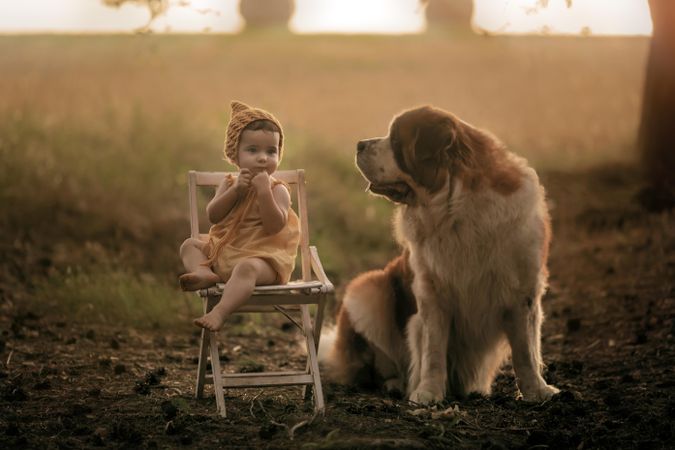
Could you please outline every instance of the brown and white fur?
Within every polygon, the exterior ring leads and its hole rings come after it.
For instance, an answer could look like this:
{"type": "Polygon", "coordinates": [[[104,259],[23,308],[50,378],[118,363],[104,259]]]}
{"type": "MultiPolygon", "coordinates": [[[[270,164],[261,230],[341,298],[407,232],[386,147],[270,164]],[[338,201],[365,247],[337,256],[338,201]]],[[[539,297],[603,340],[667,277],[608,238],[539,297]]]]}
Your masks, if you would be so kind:
{"type": "Polygon", "coordinates": [[[518,386],[525,400],[546,400],[558,391],[541,377],[540,329],[542,321],[541,298],[546,288],[548,274],[546,265],[550,236],[550,223],[544,191],[534,170],[522,159],[507,151],[495,138],[440,109],[426,106],[406,111],[392,121],[388,136],[358,142],[356,164],[370,184],[369,190],[399,204],[394,219],[396,238],[404,251],[384,269],[362,274],[349,283],[339,310],[334,335],[322,352],[327,376],[340,383],[353,383],[374,375],[389,390],[402,390],[412,402],[426,404],[441,401],[448,393],[459,397],[473,391],[489,395],[494,376],[511,353],[518,386]]]}

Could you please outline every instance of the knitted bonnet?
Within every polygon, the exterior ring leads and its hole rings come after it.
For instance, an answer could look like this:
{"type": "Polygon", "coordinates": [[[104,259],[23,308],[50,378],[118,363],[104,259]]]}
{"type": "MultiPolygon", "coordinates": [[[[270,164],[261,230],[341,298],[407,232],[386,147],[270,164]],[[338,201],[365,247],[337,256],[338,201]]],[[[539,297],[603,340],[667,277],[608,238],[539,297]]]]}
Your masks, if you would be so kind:
{"type": "Polygon", "coordinates": [[[251,107],[239,101],[231,101],[231,112],[230,121],[227,127],[224,153],[228,161],[236,165],[237,154],[237,150],[241,133],[250,123],[260,120],[268,120],[275,124],[279,130],[279,161],[281,161],[283,144],[283,133],[281,125],[277,119],[270,113],[261,109],[251,107]]]}

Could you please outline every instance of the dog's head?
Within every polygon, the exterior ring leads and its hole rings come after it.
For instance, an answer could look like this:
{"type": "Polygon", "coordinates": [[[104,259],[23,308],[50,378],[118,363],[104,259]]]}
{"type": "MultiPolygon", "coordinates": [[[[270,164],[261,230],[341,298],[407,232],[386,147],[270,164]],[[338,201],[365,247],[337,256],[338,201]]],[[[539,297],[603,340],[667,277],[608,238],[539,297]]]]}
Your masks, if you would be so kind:
{"type": "Polygon", "coordinates": [[[356,164],[369,183],[369,191],[384,196],[397,203],[415,204],[421,196],[433,195],[445,186],[450,177],[457,177],[470,189],[474,190],[488,184],[505,193],[516,188],[518,175],[504,162],[502,146],[491,136],[465,123],[449,112],[428,105],[402,112],[392,120],[388,136],[363,140],[357,144],[356,164]]]}
{"type": "Polygon", "coordinates": [[[452,161],[462,157],[461,153],[465,151],[464,146],[459,145],[458,139],[463,125],[458,119],[449,113],[433,107],[425,106],[403,112],[392,121],[388,136],[360,141],[357,146],[356,164],[364,176],[370,183],[369,188],[371,192],[384,196],[395,202],[412,204],[421,192],[434,193],[444,186],[447,180],[452,161]]]}

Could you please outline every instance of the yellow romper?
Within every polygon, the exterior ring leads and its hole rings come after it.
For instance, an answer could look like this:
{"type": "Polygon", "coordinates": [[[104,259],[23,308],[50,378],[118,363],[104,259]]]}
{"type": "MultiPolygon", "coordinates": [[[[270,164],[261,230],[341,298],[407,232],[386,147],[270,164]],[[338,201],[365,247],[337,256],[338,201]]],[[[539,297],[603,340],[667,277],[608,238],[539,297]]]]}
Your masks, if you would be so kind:
{"type": "MultiPolygon", "coordinates": [[[[244,259],[254,257],[260,258],[268,262],[277,273],[276,283],[285,284],[289,281],[294,268],[300,236],[299,218],[291,207],[288,211],[288,218],[284,227],[277,234],[271,235],[264,232],[255,189],[251,188],[244,199],[238,201],[228,215],[220,222],[210,228],[208,241],[204,249],[209,264],[214,272],[225,282],[229,279],[236,264],[244,259]]],[[[281,184],[286,184],[281,181],[272,178],[272,187],[281,184]]],[[[234,184],[235,177],[230,174],[228,182],[229,187],[234,184]]]]}

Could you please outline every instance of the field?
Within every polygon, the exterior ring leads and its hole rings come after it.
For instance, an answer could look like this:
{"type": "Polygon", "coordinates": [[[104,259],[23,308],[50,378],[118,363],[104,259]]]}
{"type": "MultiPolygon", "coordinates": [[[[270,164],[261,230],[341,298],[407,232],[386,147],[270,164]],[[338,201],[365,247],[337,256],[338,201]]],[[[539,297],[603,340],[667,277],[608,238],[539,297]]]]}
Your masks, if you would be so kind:
{"type": "MultiPolygon", "coordinates": [[[[632,201],[641,186],[635,145],[648,40],[640,38],[492,38],[452,35],[434,31],[420,37],[296,36],[273,32],[228,36],[52,36],[0,37],[0,381],[0,446],[39,447],[226,445],[249,447],[459,447],[664,448],[673,435],[671,423],[675,409],[673,362],[675,239],[673,213],[649,214],[632,201]],[[506,367],[491,398],[449,399],[441,408],[457,405],[461,413],[438,417],[376,392],[328,386],[328,414],[290,432],[291,426],[311,417],[294,390],[229,393],[230,418],[223,421],[213,415],[213,401],[192,399],[195,334],[188,321],[198,313],[195,299],[178,291],[176,277],[183,270],[176,250],[188,233],[185,175],[188,170],[228,170],[222,158],[224,131],[232,98],[273,111],[285,126],[286,148],[282,168],[306,168],[309,186],[311,235],[339,295],[349,279],[359,272],[381,266],[398,251],[390,236],[391,205],[364,192],[365,184],[352,163],[357,140],[385,133],[391,116],[406,108],[427,102],[452,111],[468,122],[490,130],[537,168],[549,193],[555,236],[551,257],[551,289],[545,301],[544,352],[549,376],[565,393],[541,406],[515,402],[512,372],[506,367]]],[[[292,333],[283,321],[256,318],[229,322],[223,358],[237,368],[302,364],[292,333]]]]}

